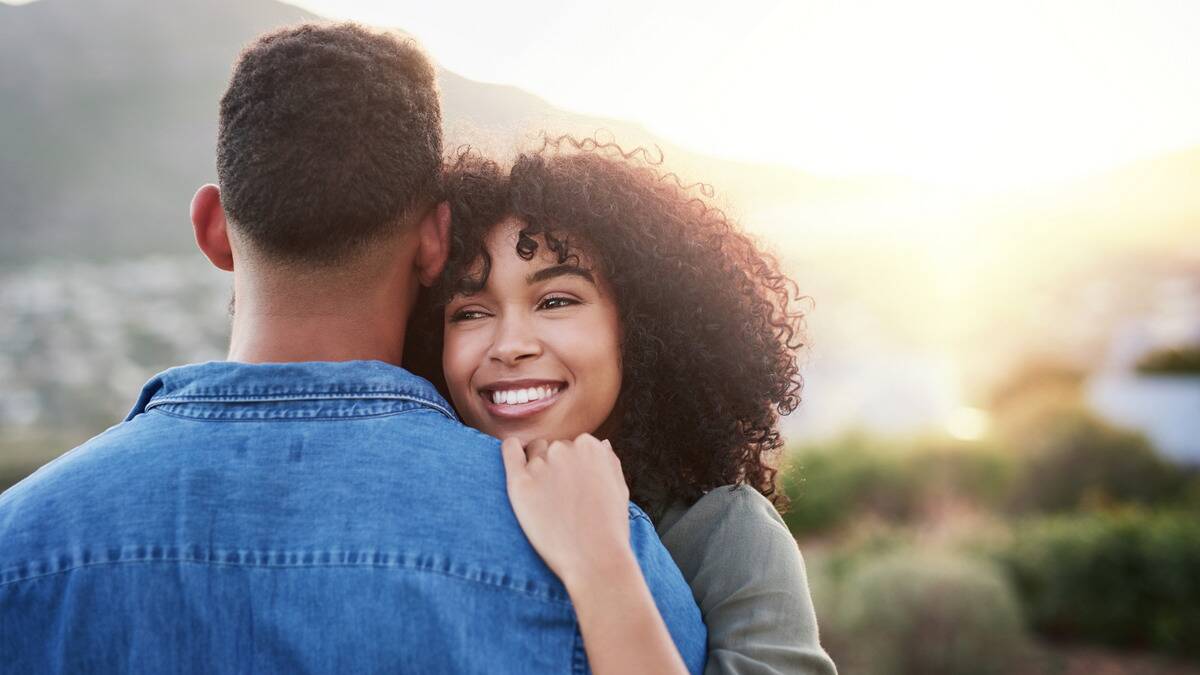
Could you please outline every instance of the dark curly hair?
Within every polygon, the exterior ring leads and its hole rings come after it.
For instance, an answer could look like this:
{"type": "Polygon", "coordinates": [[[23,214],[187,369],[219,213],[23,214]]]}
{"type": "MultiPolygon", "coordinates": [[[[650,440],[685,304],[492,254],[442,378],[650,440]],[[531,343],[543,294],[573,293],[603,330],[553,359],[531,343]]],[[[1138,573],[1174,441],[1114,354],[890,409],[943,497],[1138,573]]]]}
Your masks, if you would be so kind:
{"type": "Polygon", "coordinates": [[[436,201],[443,162],[440,103],[433,65],[413,41],[396,35],[373,31],[352,23],[306,23],[263,35],[242,52],[220,105],[217,168],[223,203],[235,229],[263,253],[282,260],[321,265],[339,262],[401,226],[407,216],[436,201]]]}
{"type": "Polygon", "coordinates": [[[449,264],[441,281],[418,304],[404,365],[446,390],[440,367],[443,309],[450,296],[484,283],[491,264],[483,244],[488,230],[510,215],[525,222],[516,252],[528,260],[538,245],[537,235],[565,262],[578,250],[611,283],[623,331],[619,429],[612,443],[620,457],[633,500],[657,518],[673,502],[691,503],[712,489],[729,484],[752,485],[785,511],[788,498],[776,488],[774,460],[782,445],[777,417],[798,407],[802,384],[796,356],[805,339],[797,285],[781,272],[776,261],[707,200],[712,190],[685,187],[675,175],[659,171],[658,162],[642,149],[625,153],[615,144],[561,137],[545,139],[540,150],[519,155],[507,170],[469,150],[460,154],[446,174],[446,192],[452,211],[452,243],[449,264]]]}

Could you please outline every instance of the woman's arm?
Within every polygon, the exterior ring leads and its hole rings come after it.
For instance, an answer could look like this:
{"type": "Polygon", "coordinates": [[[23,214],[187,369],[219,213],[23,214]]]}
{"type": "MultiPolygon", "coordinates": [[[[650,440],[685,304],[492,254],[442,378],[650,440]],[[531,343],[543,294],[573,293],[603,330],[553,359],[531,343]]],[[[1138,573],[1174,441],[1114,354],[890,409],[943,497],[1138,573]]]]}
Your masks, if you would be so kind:
{"type": "Polygon", "coordinates": [[[562,580],[574,604],[591,670],[598,675],[641,673],[687,673],[686,667],[653,600],[629,541],[628,491],[619,462],[610,445],[584,433],[573,441],[534,441],[524,449],[516,438],[505,439],[502,447],[509,497],[519,522],[529,540],[553,572],[562,580]]]}

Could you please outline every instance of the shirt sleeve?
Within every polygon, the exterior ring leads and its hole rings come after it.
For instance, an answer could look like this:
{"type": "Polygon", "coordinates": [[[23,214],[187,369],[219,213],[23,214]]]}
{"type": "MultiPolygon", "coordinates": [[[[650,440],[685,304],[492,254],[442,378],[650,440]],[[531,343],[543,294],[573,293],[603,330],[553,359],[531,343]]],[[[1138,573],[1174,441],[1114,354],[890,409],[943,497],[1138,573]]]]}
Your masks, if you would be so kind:
{"type": "Polygon", "coordinates": [[[708,658],[705,675],[762,675],[778,673],[836,675],[834,663],[820,646],[816,618],[799,547],[770,502],[752,487],[742,486],[732,490],[727,486],[711,491],[659,533],[691,588],[708,629],[708,658]]]}

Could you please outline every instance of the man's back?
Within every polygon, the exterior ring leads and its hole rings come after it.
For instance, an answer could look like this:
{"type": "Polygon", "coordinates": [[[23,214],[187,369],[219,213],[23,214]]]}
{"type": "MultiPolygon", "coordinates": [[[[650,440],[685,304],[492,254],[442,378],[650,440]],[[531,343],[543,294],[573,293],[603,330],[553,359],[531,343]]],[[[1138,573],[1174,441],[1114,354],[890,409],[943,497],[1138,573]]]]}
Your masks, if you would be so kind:
{"type": "MultiPolygon", "coordinates": [[[[129,420],[57,460],[0,497],[0,651],[7,666],[21,672],[104,670],[148,672],[584,672],[587,664],[567,592],[526,542],[508,504],[497,441],[456,423],[447,405],[428,383],[382,362],[260,364],[213,363],[174,369],[151,381],[129,420]]],[[[634,544],[657,603],[691,671],[703,669],[705,632],[689,590],[642,512],[630,507],[634,544]]]]}

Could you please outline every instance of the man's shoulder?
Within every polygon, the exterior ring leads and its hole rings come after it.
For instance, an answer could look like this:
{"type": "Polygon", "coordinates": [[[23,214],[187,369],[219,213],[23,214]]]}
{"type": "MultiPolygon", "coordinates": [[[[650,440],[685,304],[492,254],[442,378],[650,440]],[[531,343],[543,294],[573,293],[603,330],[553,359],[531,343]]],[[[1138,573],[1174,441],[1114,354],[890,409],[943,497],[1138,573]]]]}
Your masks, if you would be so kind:
{"type": "Polygon", "coordinates": [[[549,584],[552,578],[528,545],[508,506],[498,441],[439,413],[416,410],[404,414],[344,422],[203,423],[151,411],[118,425],[58,457],[0,496],[0,574],[59,551],[136,542],[166,548],[211,544],[222,550],[309,550],[326,546],[436,557],[549,584]]]}
{"type": "Polygon", "coordinates": [[[118,425],[55,458],[0,494],[0,545],[0,584],[8,581],[16,565],[44,548],[47,543],[57,540],[52,531],[79,529],[91,503],[89,498],[97,484],[104,482],[101,469],[106,463],[96,459],[108,450],[121,425],[118,425]]]}
{"type": "Polygon", "coordinates": [[[91,469],[97,453],[102,453],[120,443],[120,429],[124,423],[113,426],[78,446],[67,450],[37,469],[29,475],[0,494],[0,526],[3,526],[6,510],[15,502],[27,503],[29,499],[43,497],[57,490],[64,481],[73,482],[72,476],[82,471],[91,469]]]}

